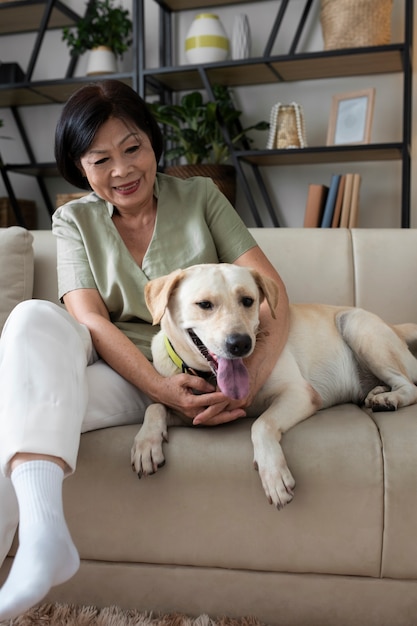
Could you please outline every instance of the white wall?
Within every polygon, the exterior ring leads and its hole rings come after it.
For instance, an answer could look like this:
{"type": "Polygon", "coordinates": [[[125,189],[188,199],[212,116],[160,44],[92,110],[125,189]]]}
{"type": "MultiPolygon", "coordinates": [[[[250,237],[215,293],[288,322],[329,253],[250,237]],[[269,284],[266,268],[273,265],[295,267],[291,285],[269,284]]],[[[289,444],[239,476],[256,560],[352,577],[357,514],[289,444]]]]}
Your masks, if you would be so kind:
{"type": "MultiPolygon", "coordinates": [[[[286,83],[234,89],[234,94],[239,107],[243,110],[243,124],[248,125],[261,119],[269,120],[270,110],[274,103],[295,101],[303,105],[305,115],[308,145],[325,145],[332,95],[370,87],[377,88],[372,133],[372,142],[400,141],[402,124],[402,78],[397,74],[378,76],[286,83]]],[[[401,166],[399,162],[361,163],[262,168],[261,172],[274,203],[281,224],[285,226],[302,226],[308,184],[312,182],[328,182],[333,172],[359,171],[362,175],[359,227],[400,227],[401,166]]],[[[235,14],[239,11],[248,15],[251,27],[253,56],[261,55],[269,35],[269,30],[276,14],[278,2],[261,1],[215,9],[230,37],[235,14]]],[[[52,161],[54,128],[62,105],[48,105],[40,107],[23,107],[21,113],[31,139],[37,160],[52,161]]],[[[60,30],[47,33],[44,49],[35,70],[34,79],[50,79],[63,77],[68,60],[68,51],[61,39],[60,30]]],[[[25,69],[34,39],[34,35],[0,37],[0,59],[4,62],[16,61],[25,69]]],[[[24,162],[26,157],[11,115],[7,109],[0,109],[0,117],[6,123],[0,134],[14,136],[12,141],[0,140],[0,149],[7,162],[24,162]]],[[[153,0],[146,0],[146,32],[153,35],[147,37],[146,48],[148,68],[158,65],[158,10],[153,0]]],[[[35,180],[29,177],[11,174],[11,179],[18,197],[34,198],[39,205],[39,227],[49,227],[49,220],[35,180]]],[[[301,0],[290,3],[289,15],[273,49],[273,54],[285,54],[288,50],[293,32],[292,26],[304,4],[301,0]]],[[[308,51],[323,49],[322,37],[317,12],[312,15],[299,50],[308,51]]],[[[196,11],[187,11],[175,17],[175,29],[178,43],[177,62],[186,63],[182,44],[196,11]]],[[[392,27],[392,41],[397,42],[403,39],[403,0],[394,0],[392,27]]],[[[238,191],[237,209],[250,227],[254,224],[242,193],[238,191]]],[[[71,189],[59,179],[49,179],[48,186],[52,196],[71,189]]],[[[267,137],[267,133],[253,133],[254,147],[264,148],[267,137]]],[[[416,191],[413,187],[412,198],[412,227],[417,226],[416,191]]],[[[83,0],[66,0],[75,10],[82,10],[83,0]]],[[[77,65],[77,75],[84,74],[87,55],[77,65]]],[[[130,68],[130,57],[128,53],[120,65],[121,70],[130,68]]],[[[0,195],[6,194],[0,182],[0,195]]],[[[269,217],[264,214],[265,224],[269,224],[269,217]]],[[[124,5],[129,6],[129,0],[124,0],[124,5]]],[[[417,125],[414,119],[414,136],[417,125]]]]}

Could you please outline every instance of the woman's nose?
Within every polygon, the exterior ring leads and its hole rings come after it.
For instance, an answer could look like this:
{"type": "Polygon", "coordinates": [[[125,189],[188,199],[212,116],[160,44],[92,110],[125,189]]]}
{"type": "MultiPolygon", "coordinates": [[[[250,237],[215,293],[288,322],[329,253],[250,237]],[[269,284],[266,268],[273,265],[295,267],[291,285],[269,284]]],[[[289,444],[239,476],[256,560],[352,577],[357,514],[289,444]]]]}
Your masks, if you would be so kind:
{"type": "Polygon", "coordinates": [[[112,172],[113,176],[119,176],[123,177],[127,175],[130,171],[130,164],[126,162],[122,159],[119,159],[113,162],[113,168],[112,172]]]}

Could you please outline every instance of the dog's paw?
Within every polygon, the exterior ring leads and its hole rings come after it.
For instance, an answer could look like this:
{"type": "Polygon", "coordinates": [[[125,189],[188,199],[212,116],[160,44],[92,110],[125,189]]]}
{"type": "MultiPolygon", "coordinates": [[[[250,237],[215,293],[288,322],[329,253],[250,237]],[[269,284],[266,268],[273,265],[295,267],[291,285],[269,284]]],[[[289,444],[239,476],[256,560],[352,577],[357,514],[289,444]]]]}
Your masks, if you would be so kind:
{"type": "Polygon", "coordinates": [[[143,424],[135,437],[131,451],[131,458],[132,470],[136,472],[139,478],[145,477],[153,474],[166,463],[163,452],[163,443],[168,441],[168,435],[165,406],[155,404],[147,408],[143,424]]]}
{"type": "Polygon", "coordinates": [[[282,510],[285,506],[291,502],[294,496],[295,481],[288,467],[285,462],[285,467],[268,467],[260,465],[255,459],[254,466],[259,474],[263,488],[270,504],[275,506],[278,510],[282,510]]]}
{"type": "Polygon", "coordinates": [[[165,460],[162,447],[162,443],[168,439],[163,436],[160,437],[159,441],[151,441],[145,438],[141,438],[139,433],[135,438],[131,451],[131,458],[132,470],[136,472],[139,478],[145,477],[154,474],[161,467],[165,464],[165,460]]]}
{"type": "Polygon", "coordinates": [[[288,467],[283,450],[277,439],[273,437],[267,422],[258,419],[252,426],[252,440],[254,448],[254,465],[258,472],[262,483],[263,488],[270,504],[272,504],[279,510],[283,509],[285,505],[291,502],[294,496],[295,481],[288,467]]]}
{"type": "Polygon", "coordinates": [[[371,390],[368,394],[365,400],[365,407],[370,409],[374,412],[391,411],[397,410],[398,406],[398,399],[395,393],[391,391],[390,387],[383,385],[379,385],[371,390]]]}

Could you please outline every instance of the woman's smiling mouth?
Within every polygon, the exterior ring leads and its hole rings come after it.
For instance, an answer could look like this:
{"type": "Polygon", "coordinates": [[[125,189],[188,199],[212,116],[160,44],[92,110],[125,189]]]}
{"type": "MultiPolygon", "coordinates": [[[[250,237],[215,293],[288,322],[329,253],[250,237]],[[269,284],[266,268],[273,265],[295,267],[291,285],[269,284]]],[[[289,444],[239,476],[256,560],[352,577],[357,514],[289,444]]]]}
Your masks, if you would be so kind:
{"type": "Polygon", "coordinates": [[[114,187],[115,191],[124,195],[128,195],[134,192],[138,189],[140,180],[137,180],[133,182],[125,185],[120,186],[116,186],[114,187]]]}

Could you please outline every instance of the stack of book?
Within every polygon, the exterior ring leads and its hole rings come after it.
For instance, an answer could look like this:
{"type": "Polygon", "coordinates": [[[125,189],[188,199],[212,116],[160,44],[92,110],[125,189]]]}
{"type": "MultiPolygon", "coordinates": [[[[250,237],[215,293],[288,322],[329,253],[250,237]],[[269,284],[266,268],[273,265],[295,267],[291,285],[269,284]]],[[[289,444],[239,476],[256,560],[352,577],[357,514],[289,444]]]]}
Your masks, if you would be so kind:
{"type": "Polygon", "coordinates": [[[304,227],[314,227],[335,228],[339,227],[354,228],[358,226],[359,199],[359,195],[361,180],[360,174],[354,173],[336,174],[332,175],[329,185],[319,184],[309,184],[304,220],[304,227]]]}

